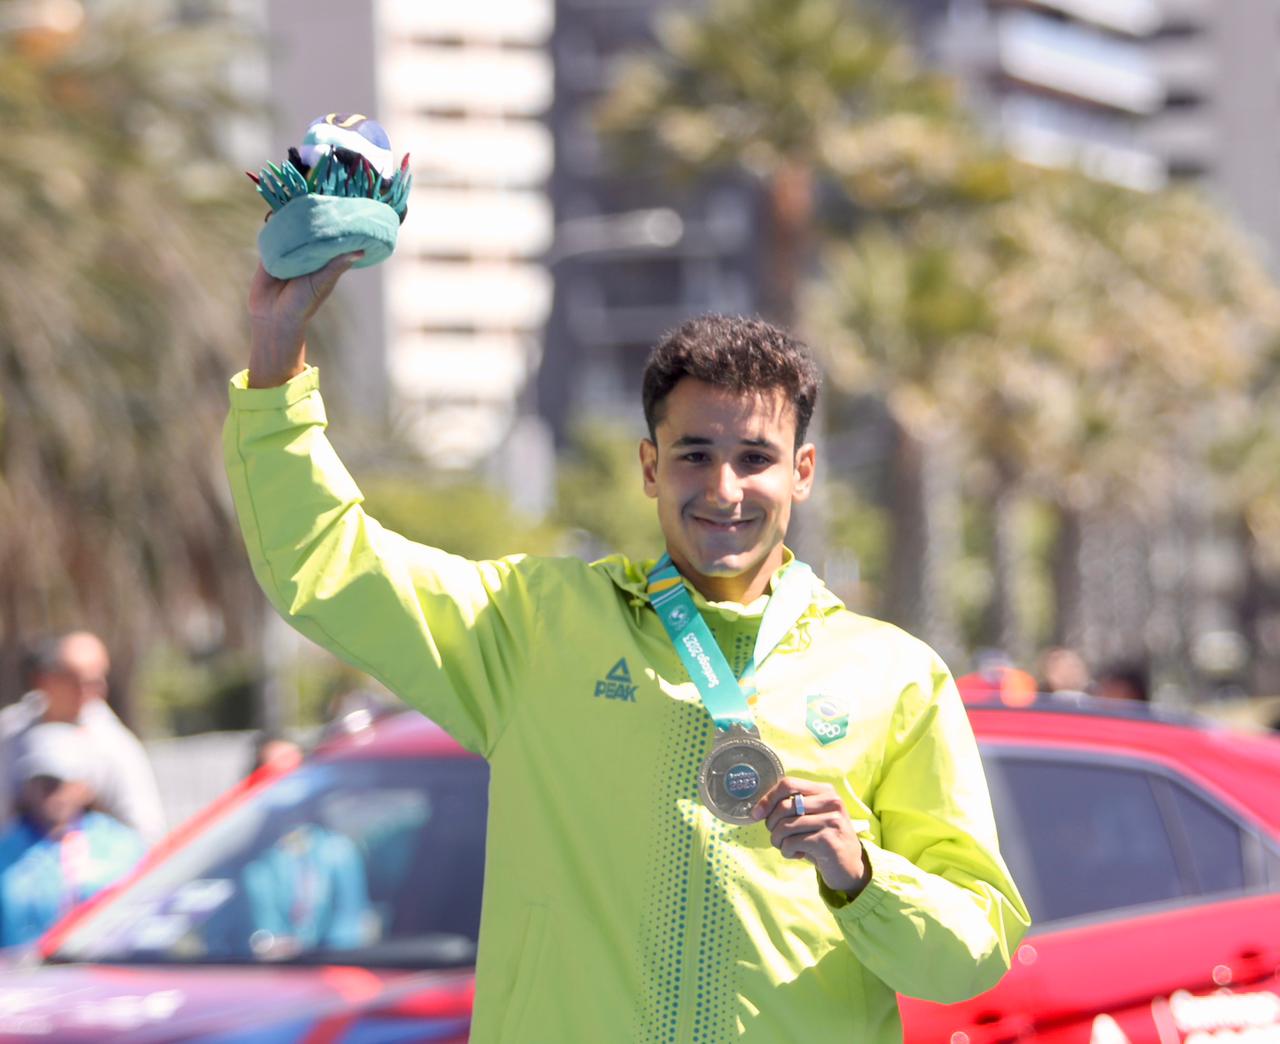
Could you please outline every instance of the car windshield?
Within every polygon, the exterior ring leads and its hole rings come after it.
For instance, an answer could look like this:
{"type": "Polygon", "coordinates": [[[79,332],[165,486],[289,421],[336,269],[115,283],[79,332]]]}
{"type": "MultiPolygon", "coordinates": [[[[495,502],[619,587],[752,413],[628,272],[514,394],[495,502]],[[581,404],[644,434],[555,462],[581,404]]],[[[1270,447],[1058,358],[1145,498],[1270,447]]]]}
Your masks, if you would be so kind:
{"type": "Polygon", "coordinates": [[[315,761],[268,785],[218,819],[75,926],[50,960],[166,964],[336,963],[374,967],[431,968],[461,967],[474,963],[478,933],[487,804],[487,765],[474,758],[315,761]]]}

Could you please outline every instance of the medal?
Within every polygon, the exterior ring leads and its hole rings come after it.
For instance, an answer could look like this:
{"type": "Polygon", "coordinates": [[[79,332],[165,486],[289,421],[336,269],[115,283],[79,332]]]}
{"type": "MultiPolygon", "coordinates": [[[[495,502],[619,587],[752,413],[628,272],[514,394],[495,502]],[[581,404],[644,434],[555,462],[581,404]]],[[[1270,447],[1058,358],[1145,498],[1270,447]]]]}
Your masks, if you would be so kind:
{"type": "Polygon", "coordinates": [[[753,821],[750,814],[758,799],[775,785],[784,773],[781,761],[771,748],[760,740],[757,733],[736,726],[728,732],[719,734],[711,750],[702,763],[699,773],[699,794],[704,805],[718,818],[735,825],[746,825],[753,821]]]}
{"type": "Polygon", "coordinates": [[[716,739],[699,772],[699,792],[702,803],[719,819],[735,825],[751,824],[750,812],[758,800],[783,777],[781,760],[760,738],[750,706],[750,696],[755,693],[755,670],[803,615],[810,602],[814,580],[808,567],[797,561],[787,568],[762,617],[753,653],[740,678],[736,677],[693,601],[669,555],[663,555],[648,576],[647,595],[716,727],[716,739]]]}

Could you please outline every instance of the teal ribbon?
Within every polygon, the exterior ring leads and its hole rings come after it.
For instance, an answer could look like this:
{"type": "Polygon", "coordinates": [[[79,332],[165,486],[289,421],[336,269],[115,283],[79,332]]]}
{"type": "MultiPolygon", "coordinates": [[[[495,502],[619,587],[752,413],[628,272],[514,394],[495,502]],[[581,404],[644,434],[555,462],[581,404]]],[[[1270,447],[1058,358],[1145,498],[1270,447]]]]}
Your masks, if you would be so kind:
{"type": "Polygon", "coordinates": [[[812,600],[813,575],[808,565],[794,560],[778,579],[763,616],[753,651],[740,677],[736,677],[668,554],[664,554],[647,577],[647,593],[672,643],[718,730],[727,731],[736,726],[755,733],[754,719],[748,700],[756,692],[755,675],[759,666],[796,624],[812,600]]]}

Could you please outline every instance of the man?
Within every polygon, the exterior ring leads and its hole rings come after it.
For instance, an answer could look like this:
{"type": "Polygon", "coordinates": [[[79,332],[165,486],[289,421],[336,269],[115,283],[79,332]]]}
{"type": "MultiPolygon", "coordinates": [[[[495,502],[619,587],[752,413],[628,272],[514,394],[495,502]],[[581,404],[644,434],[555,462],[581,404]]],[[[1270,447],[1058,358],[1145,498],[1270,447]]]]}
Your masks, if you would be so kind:
{"type": "Polygon", "coordinates": [[[986,990],[1000,978],[1027,923],[1026,911],[998,853],[986,786],[967,719],[945,668],[925,646],[894,628],[850,614],[782,545],[793,504],[808,497],[817,461],[804,436],[816,394],[816,372],[799,345],[764,323],[714,318],[688,323],[659,346],[645,374],[645,404],[651,431],[640,448],[644,490],[655,499],[669,557],[639,566],[618,556],[596,563],[517,556],[480,564],[406,541],[365,515],[358,489],[326,441],[317,373],[305,365],[305,326],[354,257],[347,255],[311,276],[280,283],[258,270],[250,295],[252,342],[249,370],[235,378],[223,449],[251,561],[271,600],[305,633],[379,679],[492,763],[486,877],[473,1038],[477,1042],[842,1040],[883,1044],[902,1039],[894,991],[951,1002],[986,990]],[[727,765],[701,770],[711,747],[738,751],[727,765]],[[769,784],[770,758],[786,766],[786,776],[769,784]]]}
{"type": "Polygon", "coordinates": [[[27,667],[30,690],[20,701],[0,712],[0,750],[6,771],[0,774],[0,815],[11,816],[16,782],[11,775],[20,738],[34,726],[46,722],[78,724],[85,728],[103,768],[97,798],[102,809],[138,832],[150,844],[165,834],[163,810],[155,777],[142,744],[122,723],[106,702],[110,659],[104,643],[90,632],[76,631],[46,641],[36,648],[27,667]]]}

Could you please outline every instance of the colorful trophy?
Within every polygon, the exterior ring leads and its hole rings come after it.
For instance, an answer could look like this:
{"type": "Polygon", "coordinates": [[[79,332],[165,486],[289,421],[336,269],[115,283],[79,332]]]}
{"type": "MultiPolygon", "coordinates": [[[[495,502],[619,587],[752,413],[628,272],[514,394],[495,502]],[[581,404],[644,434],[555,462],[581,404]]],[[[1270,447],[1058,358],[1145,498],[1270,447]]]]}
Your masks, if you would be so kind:
{"type": "Polygon", "coordinates": [[[314,272],[338,255],[360,250],[365,254],[354,266],[363,268],[383,261],[393,252],[400,224],[404,221],[412,181],[407,153],[397,169],[386,132],[378,122],[362,115],[330,113],[311,122],[300,147],[291,147],[283,165],[270,164],[257,175],[247,172],[272,210],[258,237],[259,250],[267,273],[282,280],[314,272]]]}

